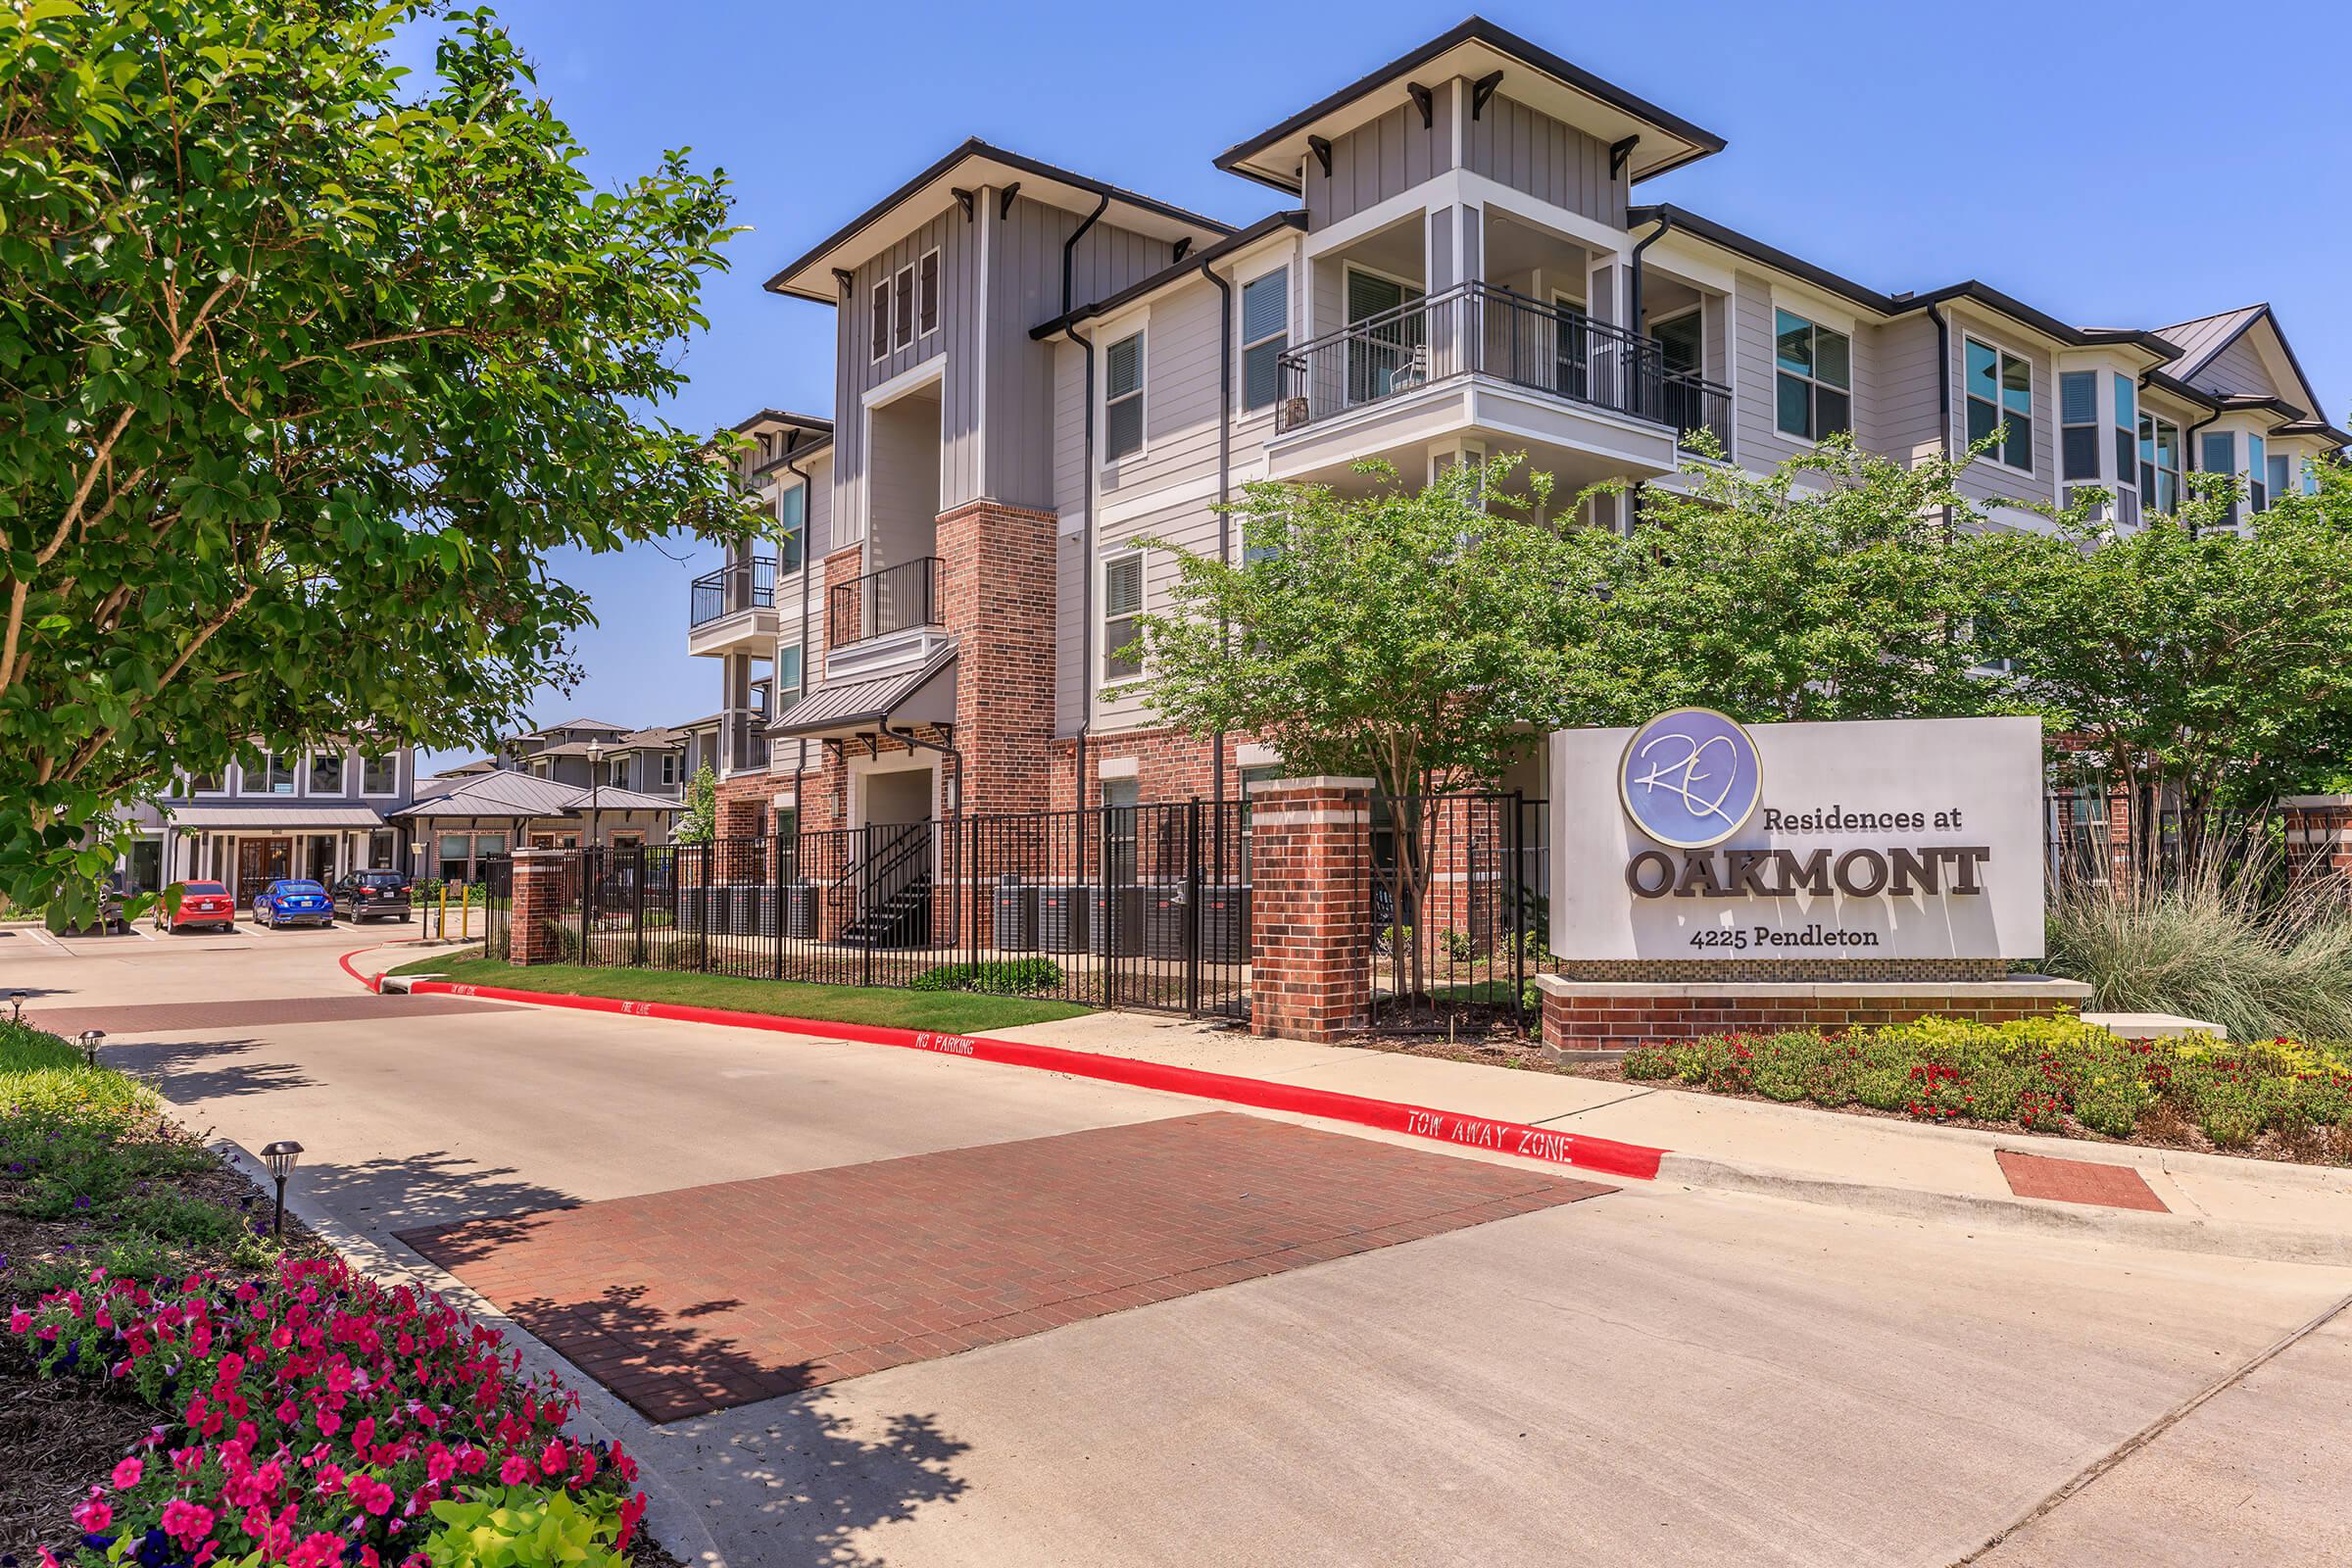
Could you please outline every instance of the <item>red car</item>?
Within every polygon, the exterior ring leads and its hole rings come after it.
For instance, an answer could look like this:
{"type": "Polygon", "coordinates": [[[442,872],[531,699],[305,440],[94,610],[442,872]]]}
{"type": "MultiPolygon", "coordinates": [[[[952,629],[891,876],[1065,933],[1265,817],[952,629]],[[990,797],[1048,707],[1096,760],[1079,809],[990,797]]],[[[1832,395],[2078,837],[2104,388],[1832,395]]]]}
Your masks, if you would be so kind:
{"type": "Polygon", "coordinates": [[[204,927],[225,931],[233,928],[234,906],[225,887],[218,881],[191,881],[183,885],[183,894],[175,919],[159,897],[154,906],[154,926],[159,931],[173,932],[190,927],[204,927]]]}

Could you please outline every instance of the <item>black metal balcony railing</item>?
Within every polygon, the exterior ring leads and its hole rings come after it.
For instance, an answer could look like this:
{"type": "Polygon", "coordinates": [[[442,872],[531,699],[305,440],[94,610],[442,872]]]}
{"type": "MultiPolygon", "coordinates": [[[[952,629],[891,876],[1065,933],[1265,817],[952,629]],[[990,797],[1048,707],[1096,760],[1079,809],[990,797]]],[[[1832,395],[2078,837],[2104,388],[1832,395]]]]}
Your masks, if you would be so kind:
{"type": "Polygon", "coordinates": [[[756,557],[733,563],[694,580],[690,590],[690,630],[734,613],[753,609],[773,609],[778,565],[773,557],[756,557]]]}
{"type": "Polygon", "coordinates": [[[832,586],[829,591],[826,647],[831,650],[911,628],[940,624],[944,608],[942,596],[942,563],[938,557],[924,557],[887,566],[851,581],[832,586]]]}
{"type": "Polygon", "coordinates": [[[771,743],[766,731],[768,716],[764,711],[753,710],[728,715],[725,760],[727,770],[733,772],[762,770],[769,764],[771,743]]]}
{"type": "Polygon", "coordinates": [[[1283,393],[1278,408],[1278,430],[1288,431],[1454,376],[1478,373],[1592,407],[1671,426],[1681,438],[1707,427],[1728,445],[1730,390],[1689,372],[1667,372],[1657,340],[1492,284],[1472,281],[1378,315],[1289,351],[1280,360],[1283,393]]]}

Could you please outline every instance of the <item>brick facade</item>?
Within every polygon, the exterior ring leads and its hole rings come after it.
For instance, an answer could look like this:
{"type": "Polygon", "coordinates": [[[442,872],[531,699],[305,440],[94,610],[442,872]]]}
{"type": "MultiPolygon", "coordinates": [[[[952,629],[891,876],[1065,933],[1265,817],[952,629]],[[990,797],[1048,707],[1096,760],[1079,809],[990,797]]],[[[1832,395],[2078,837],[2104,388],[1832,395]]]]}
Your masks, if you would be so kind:
{"type": "Polygon", "coordinates": [[[2298,877],[2352,876],[2352,795],[2293,797],[2283,802],[2285,860],[2291,872],[2298,877]]]}
{"type": "Polygon", "coordinates": [[[531,965],[557,961],[563,954],[552,925],[562,912],[566,870],[579,859],[577,851],[517,849],[512,856],[512,898],[510,914],[509,960],[514,965],[531,965]]]}
{"type": "Polygon", "coordinates": [[[1324,1042],[1365,1025],[1369,1018],[1371,911],[1366,860],[1369,852],[1370,785],[1368,780],[1315,778],[1278,781],[1259,787],[1252,809],[1252,909],[1251,1030],[1256,1035],[1324,1042]]]}
{"type": "Polygon", "coordinates": [[[1543,1041],[1551,1050],[1621,1050],[1638,1044],[1685,1040],[1722,1034],[1810,1030],[1833,1032],[1936,1016],[1994,1022],[2048,1015],[2079,1008],[2090,998],[2088,986],[2035,976],[1985,982],[1822,982],[1691,984],[1584,981],[1547,974],[1535,982],[1543,996],[1543,1041]]]}
{"type": "MultiPolygon", "coordinates": [[[[1105,731],[1088,736],[1085,806],[1101,805],[1102,765],[1111,760],[1137,760],[1138,800],[1145,803],[1215,799],[1215,751],[1213,741],[1167,728],[1105,731]]],[[[1051,806],[1057,810],[1080,805],[1075,792],[1076,740],[1066,737],[1051,744],[1051,806]]],[[[1226,800],[1242,798],[1240,753],[1254,742],[1250,735],[1230,734],[1224,737],[1226,800]]]]}
{"type": "Polygon", "coordinates": [[[961,810],[968,813],[1045,809],[1051,801],[1047,762],[1054,724],[1055,515],[983,501],[957,508],[938,517],[936,548],[941,559],[944,626],[957,640],[955,743],[961,757],[961,810]]]}

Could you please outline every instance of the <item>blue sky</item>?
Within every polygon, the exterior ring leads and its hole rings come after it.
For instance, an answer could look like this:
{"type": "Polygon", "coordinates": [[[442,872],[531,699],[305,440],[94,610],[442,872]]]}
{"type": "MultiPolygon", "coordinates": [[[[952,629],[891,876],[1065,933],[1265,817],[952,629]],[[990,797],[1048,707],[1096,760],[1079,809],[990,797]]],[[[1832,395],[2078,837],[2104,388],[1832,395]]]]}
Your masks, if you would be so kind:
{"type": "MultiPolygon", "coordinates": [[[[1970,5],[1507,4],[1488,5],[1485,16],[1726,137],[1726,152],[1639,187],[1881,289],[1923,289],[1973,275],[2080,324],[2156,325],[2268,299],[2336,419],[2352,414],[2352,131],[2342,113],[2352,8],[2333,0],[2219,8],[2155,0],[1974,0],[1970,5]],[[1971,54],[1998,70],[1963,71],[1971,54]]],[[[1284,205],[1278,193],[1213,170],[1214,155],[1462,20],[1457,8],[1360,0],[1336,28],[1328,7],[1219,0],[1170,6],[780,5],[740,0],[508,0],[498,8],[607,181],[625,177],[681,143],[733,177],[743,234],[705,293],[710,329],[689,347],[690,387],[665,414],[690,429],[728,424],[762,406],[830,415],[833,312],[761,292],[764,277],[970,134],[1239,223],[1284,205]]],[[[684,655],[687,583],[717,552],[683,540],[605,558],[564,558],[561,572],[590,591],[605,619],[580,639],[586,682],[541,704],[546,722],[582,712],[623,723],[678,721],[717,708],[716,664],[684,655]]]]}

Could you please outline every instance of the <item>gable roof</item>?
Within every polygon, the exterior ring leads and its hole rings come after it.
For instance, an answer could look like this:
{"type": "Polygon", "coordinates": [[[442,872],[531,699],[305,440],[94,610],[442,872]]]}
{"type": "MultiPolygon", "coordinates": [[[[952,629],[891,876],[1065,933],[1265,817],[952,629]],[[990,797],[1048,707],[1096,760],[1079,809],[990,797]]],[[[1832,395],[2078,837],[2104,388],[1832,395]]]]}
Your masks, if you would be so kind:
{"type": "Polygon", "coordinates": [[[2159,333],[2181,349],[2181,358],[2172,368],[2172,373],[2185,379],[2207,365],[2236,339],[2268,309],[2267,305],[2258,304],[2158,328],[2159,333]]]}
{"type": "Polygon", "coordinates": [[[766,290],[836,305],[842,293],[833,270],[850,270],[913,229],[956,199],[956,190],[1018,184],[1026,196],[1084,215],[1106,201],[1105,217],[1120,226],[1157,238],[1202,242],[1224,236],[1232,225],[990,144],[972,136],[769,278],[766,290]]]}
{"type": "MultiPolygon", "coordinates": [[[[465,778],[420,781],[418,798],[413,804],[386,814],[390,817],[432,816],[436,817],[527,818],[560,817],[581,814],[591,808],[591,790],[508,769],[465,778]]],[[[682,811],[683,802],[607,786],[593,794],[598,809],[612,811],[682,811]]]]}
{"type": "Polygon", "coordinates": [[[1338,134],[1409,101],[1407,79],[1420,73],[1439,79],[1457,75],[1477,79],[1500,70],[1513,98],[1562,120],[1572,116],[1591,123],[1583,126],[1612,142],[1638,136],[1627,165],[1635,183],[1724,149],[1724,139],[1476,15],[1272,127],[1233,146],[1215,160],[1216,167],[1297,196],[1302,188],[1296,172],[1313,134],[1338,134]],[[1512,72],[1533,73],[1532,78],[1514,82],[1512,72]]]}

